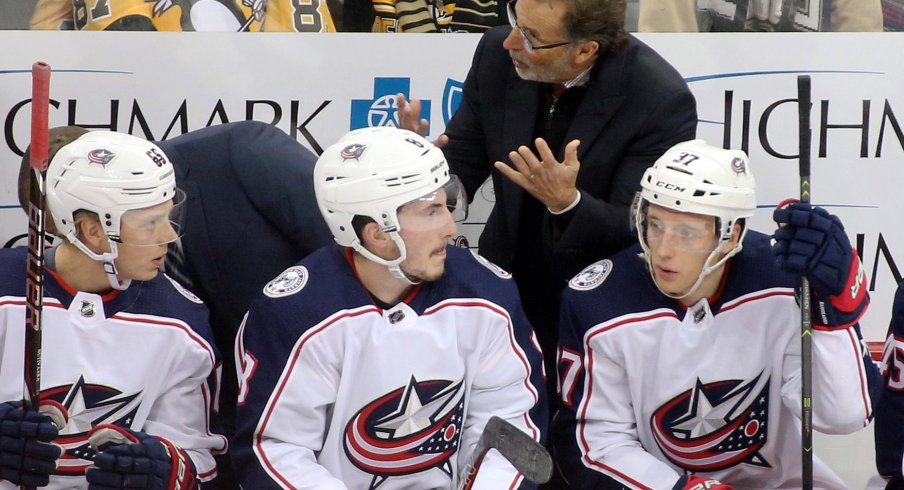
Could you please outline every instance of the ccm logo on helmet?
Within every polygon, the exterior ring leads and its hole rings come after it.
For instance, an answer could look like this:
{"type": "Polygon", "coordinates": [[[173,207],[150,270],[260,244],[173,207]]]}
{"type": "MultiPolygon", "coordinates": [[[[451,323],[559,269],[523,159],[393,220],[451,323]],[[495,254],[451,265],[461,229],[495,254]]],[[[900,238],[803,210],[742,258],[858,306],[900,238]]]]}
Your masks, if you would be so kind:
{"type": "Polygon", "coordinates": [[[674,190],[680,192],[685,192],[686,188],[678,186],[674,184],[668,182],[662,181],[657,181],[655,185],[658,187],[664,188],[668,190],[674,190]]]}

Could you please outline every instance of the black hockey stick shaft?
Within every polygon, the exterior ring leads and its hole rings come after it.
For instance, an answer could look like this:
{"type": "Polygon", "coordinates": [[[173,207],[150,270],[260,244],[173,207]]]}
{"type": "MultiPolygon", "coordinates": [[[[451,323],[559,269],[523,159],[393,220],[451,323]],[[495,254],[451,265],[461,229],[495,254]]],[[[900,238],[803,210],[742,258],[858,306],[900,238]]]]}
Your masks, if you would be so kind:
{"type": "Polygon", "coordinates": [[[551,478],[553,469],[551,457],[543,446],[528,435],[513,425],[499,417],[493,416],[488,421],[475,448],[471,461],[466,467],[466,475],[460,488],[464,490],[470,490],[474,484],[480,467],[490,449],[496,449],[505,459],[509,461],[524,478],[535,483],[545,483],[551,478]]]}
{"type": "MultiPolygon", "coordinates": [[[[45,214],[44,172],[48,164],[49,128],[48,120],[49,104],[49,85],[51,69],[48,64],[40,61],[32,65],[32,94],[31,137],[29,153],[29,163],[33,170],[31,173],[28,212],[29,227],[26,284],[26,302],[24,372],[24,403],[26,407],[37,410],[40,403],[42,317],[43,309],[45,214]]],[[[26,490],[34,490],[34,486],[21,486],[26,490]]]]}
{"type": "MultiPolygon", "coordinates": [[[[25,350],[24,355],[24,401],[26,407],[37,411],[40,401],[41,361],[41,331],[43,307],[45,216],[44,172],[48,163],[48,122],[50,66],[43,62],[35,62],[32,67],[32,94],[31,137],[29,153],[29,163],[33,170],[31,173],[28,212],[29,225],[26,288],[25,350]]],[[[27,490],[35,488],[28,486],[22,486],[27,490]]]]}
{"type": "MultiPolygon", "coordinates": [[[[802,402],[801,421],[802,445],[802,487],[806,490],[813,489],[813,438],[812,415],[812,333],[811,310],[811,294],[809,281],[803,276],[801,283],[801,387],[802,402]]],[[[811,194],[810,160],[811,152],[811,126],[810,122],[811,100],[811,81],[809,75],[799,75],[797,79],[799,110],[799,154],[800,202],[810,202],[811,194]]]]}

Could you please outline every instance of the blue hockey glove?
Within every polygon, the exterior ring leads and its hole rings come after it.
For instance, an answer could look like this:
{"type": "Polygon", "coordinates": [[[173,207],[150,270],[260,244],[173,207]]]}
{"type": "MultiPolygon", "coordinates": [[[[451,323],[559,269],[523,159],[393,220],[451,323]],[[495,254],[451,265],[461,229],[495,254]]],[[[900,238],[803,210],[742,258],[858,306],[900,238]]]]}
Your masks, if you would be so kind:
{"type": "Polygon", "coordinates": [[[774,235],[773,253],[778,267],[805,276],[813,288],[813,311],[815,324],[830,327],[847,327],[856,322],[865,311],[870,299],[866,290],[866,277],[858,256],[853,250],[840,219],[821,208],[812,206],[808,203],[787,201],[777,206],[773,216],[779,226],[774,235]]]}
{"type": "Polygon", "coordinates": [[[93,466],[86,471],[86,478],[89,484],[89,490],[190,490],[198,488],[195,468],[185,451],[165,439],[142,432],[136,432],[113,425],[105,424],[94,427],[89,434],[89,442],[98,452],[95,457],[93,466]]]}
{"type": "Polygon", "coordinates": [[[22,401],[0,403],[0,480],[5,480],[18,485],[39,487],[48,485],[50,476],[54,471],[63,452],[63,448],[51,442],[59,435],[59,427],[65,426],[65,411],[59,404],[53,403],[52,411],[60,411],[61,420],[53,414],[24,409],[22,401]]]}

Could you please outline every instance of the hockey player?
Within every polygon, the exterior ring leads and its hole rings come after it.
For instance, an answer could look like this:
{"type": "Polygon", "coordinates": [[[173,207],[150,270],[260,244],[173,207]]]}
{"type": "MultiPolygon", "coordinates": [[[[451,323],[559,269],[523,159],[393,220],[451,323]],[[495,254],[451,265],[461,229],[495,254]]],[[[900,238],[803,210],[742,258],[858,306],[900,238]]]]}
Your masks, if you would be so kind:
{"type": "MultiPolygon", "coordinates": [[[[502,417],[538,440],[544,435],[546,410],[539,349],[519,303],[517,289],[507,273],[471,252],[446,245],[456,231],[454,217],[463,218],[467,203],[458,179],[451,175],[441,151],[413,132],[382,127],[352,131],[322,153],[314,169],[317,203],[338,243],[321,249],[271,280],[251,307],[237,339],[236,362],[241,368],[237,434],[231,454],[243,488],[347,489],[457,488],[483,427],[493,414],[502,417]]],[[[526,485],[512,466],[492,450],[482,464],[475,488],[514,488],[526,485]]]]}
{"type": "Polygon", "coordinates": [[[902,477],[902,453],[904,453],[904,381],[902,359],[904,355],[904,283],[900,283],[895,295],[891,320],[884,349],[881,367],[885,388],[881,401],[877,404],[875,419],[876,462],[879,474],[888,481],[887,490],[904,489],[904,477],[902,477]]]}
{"type": "Polygon", "coordinates": [[[45,261],[40,413],[22,408],[24,349],[26,248],[0,250],[0,401],[0,470],[0,490],[26,485],[58,489],[85,488],[100,489],[127,488],[164,490],[189,489],[216,475],[212,451],[226,451],[226,440],[209,433],[207,419],[211,400],[217,396],[207,381],[217,361],[203,303],[160,272],[168,244],[179,236],[172,222],[180,210],[182,192],[176,189],[172,165],[155,144],[127,135],[104,131],[85,134],[57,151],[47,171],[47,204],[63,243],[46,251],[45,261]]]}
{"type": "MultiPolygon", "coordinates": [[[[640,244],[586,268],[572,279],[563,296],[559,365],[562,409],[553,432],[559,466],[573,488],[691,489],[708,488],[790,489],[802,486],[800,420],[800,310],[794,294],[803,273],[813,288],[813,426],[821,432],[841,434],[862,429],[872,414],[867,374],[879,375],[862,346],[857,321],[868,304],[864,274],[839,220],[822,209],[796,202],[776,210],[773,217],[780,225],[772,249],[769,236],[747,229],[756,207],[754,179],[746,156],[742,151],[724,150],[696,140],[672,146],[643,176],[633,212],[640,244]]],[[[814,489],[840,489],[846,486],[818,458],[814,458],[814,489]]]]}

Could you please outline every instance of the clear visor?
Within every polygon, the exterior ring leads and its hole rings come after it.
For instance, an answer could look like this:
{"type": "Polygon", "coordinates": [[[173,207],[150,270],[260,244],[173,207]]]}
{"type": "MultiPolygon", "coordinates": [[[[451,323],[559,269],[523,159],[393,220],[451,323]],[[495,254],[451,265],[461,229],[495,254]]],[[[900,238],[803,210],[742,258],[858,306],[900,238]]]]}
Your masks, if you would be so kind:
{"type": "Polygon", "coordinates": [[[684,252],[695,254],[709,254],[717,248],[718,242],[716,235],[717,224],[716,219],[700,219],[701,215],[665,211],[661,208],[651,208],[650,203],[638,195],[632,210],[635,215],[635,221],[639,238],[646,249],[658,249],[663,246],[684,252]]]}
{"type": "Polygon", "coordinates": [[[442,187],[421,197],[411,201],[398,208],[399,225],[402,229],[419,230],[438,229],[448,224],[449,220],[460,222],[466,219],[468,214],[468,203],[465,190],[457,176],[452,175],[449,181],[442,187]]]}
{"type": "Polygon", "coordinates": [[[186,195],[182,190],[177,188],[173,199],[150,207],[126,211],[122,216],[120,222],[120,244],[130,246],[158,246],[174,242],[184,234],[184,206],[186,195]]]}

